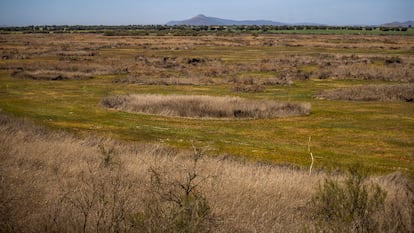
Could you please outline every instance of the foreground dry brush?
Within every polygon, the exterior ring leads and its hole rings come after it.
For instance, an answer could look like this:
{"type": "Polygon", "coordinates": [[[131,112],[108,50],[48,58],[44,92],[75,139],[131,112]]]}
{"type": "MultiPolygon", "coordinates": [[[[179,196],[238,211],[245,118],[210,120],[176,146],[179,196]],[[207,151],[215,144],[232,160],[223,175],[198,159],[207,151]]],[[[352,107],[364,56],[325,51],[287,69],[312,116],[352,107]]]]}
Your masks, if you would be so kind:
{"type": "MultiPolygon", "coordinates": [[[[308,175],[307,171],[295,168],[253,163],[240,160],[236,161],[230,157],[206,157],[204,151],[196,148],[191,152],[180,152],[158,145],[131,145],[107,139],[92,137],[81,139],[64,132],[53,132],[25,120],[15,119],[0,113],[0,157],[2,161],[0,168],[0,232],[297,232],[320,229],[312,216],[311,197],[317,195],[318,185],[327,175],[321,172],[308,175]]],[[[384,214],[373,219],[379,224],[377,230],[385,232],[409,232],[413,230],[413,185],[398,174],[383,177],[371,178],[371,182],[379,184],[386,194],[384,205],[384,214]]],[[[342,182],[343,176],[331,176],[337,182],[342,182]]]]}

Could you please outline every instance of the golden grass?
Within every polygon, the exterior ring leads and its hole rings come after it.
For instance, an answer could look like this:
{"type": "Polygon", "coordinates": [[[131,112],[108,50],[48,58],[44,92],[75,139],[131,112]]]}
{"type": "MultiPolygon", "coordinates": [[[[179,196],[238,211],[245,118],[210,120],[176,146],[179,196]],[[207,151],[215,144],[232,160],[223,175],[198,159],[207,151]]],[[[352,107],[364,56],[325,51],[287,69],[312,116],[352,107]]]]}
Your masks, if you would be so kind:
{"type": "MultiPolygon", "coordinates": [[[[172,179],[178,181],[187,179],[186,172],[195,165],[188,152],[177,152],[161,145],[134,145],[108,139],[93,137],[81,139],[64,132],[52,132],[37,126],[26,120],[17,120],[1,113],[0,118],[0,183],[0,231],[8,232],[112,232],[116,230],[135,231],[130,219],[142,211],[151,199],[148,192],[151,180],[150,170],[156,169],[172,179]]],[[[217,221],[212,232],[297,232],[313,228],[316,224],[308,215],[308,204],[319,183],[327,174],[319,171],[309,175],[307,170],[246,162],[226,157],[201,157],[197,170],[200,177],[206,177],[205,181],[199,183],[198,190],[204,194],[217,221]]],[[[388,176],[371,178],[371,181],[378,183],[388,192],[386,210],[382,218],[399,217],[399,224],[404,224],[405,229],[412,232],[414,225],[412,185],[398,174],[393,174],[388,176]]],[[[338,174],[337,179],[343,179],[338,174]]]]}
{"type": "Polygon", "coordinates": [[[154,114],[168,116],[207,118],[253,118],[257,119],[307,115],[310,113],[310,103],[297,103],[279,102],[267,100],[249,100],[236,97],[220,97],[208,96],[186,95],[126,95],[124,96],[117,96],[107,97],[102,100],[102,105],[106,107],[132,112],[154,114]]]}

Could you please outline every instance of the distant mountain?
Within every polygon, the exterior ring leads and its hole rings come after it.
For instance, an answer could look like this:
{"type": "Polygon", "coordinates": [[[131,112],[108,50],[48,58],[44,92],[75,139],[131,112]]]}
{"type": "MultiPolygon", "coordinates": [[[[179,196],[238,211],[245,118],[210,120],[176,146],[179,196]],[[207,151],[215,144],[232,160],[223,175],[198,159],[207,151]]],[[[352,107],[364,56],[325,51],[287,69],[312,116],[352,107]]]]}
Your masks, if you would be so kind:
{"type": "Polygon", "coordinates": [[[380,26],[389,27],[410,27],[408,26],[414,27],[414,21],[408,21],[404,22],[397,22],[387,23],[380,26]]]}
{"type": "Polygon", "coordinates": [[[208,17],[204,15],[201,14],[187,20],[177,21],[171,21],[166,24],[169,25],[184,25],[205,26],[223,26],[228,25],[226,26],[233,25],[270,25],[274,26],[287,25],[289,24],[284,23],[271,21],[267,20],[244,20],[240,21],[234,20],[224,19],[212,17],[208,17]]]}

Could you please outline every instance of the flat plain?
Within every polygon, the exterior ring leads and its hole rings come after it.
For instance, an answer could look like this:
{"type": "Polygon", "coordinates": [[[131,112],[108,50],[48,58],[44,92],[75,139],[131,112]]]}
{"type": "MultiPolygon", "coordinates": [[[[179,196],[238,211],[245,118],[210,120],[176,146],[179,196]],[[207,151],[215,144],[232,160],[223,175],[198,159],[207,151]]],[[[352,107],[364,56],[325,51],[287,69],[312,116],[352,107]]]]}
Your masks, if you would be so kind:
{"type": "MultiPolygon", "coordinates": [[[[368,164],[372,171],[379,173],[395,171],[413,172],[414,130],[413,85],[414,43],[411,37],[397,36],[327,35],[284,35],[176,36],[113,37],[97,34],[0,34],[1,57],[0,64],[0,109],[19,116],[29,117],[49,127],[69,130],[84,134],[92,133],[132,141],[165,143],[174,147],[188,149],[192,143],[214,148],[216,154],[226,154],[254,160],[297,165],[303,167],[309,166],[308,138],[312,137],[312,150],[315,155],[315,166],[319,168],[340,169],[345,165],[356,161],[368,164]],[[311,112],[305,116],[285,117],[266,119],[195,119],[126,112],[105,108],[101,103],[102,99],[111,96],[129,94],[172,94],[241,97],[249,99],[307,103],[311,104],[311,112]],[[390,86],[401,83],[408,96],[384,101],[367,98],[355,101],[342,98],[328,99],[322,93],[332,89],[384,85],[390,86]]],[[[398,94],[398,88],[391,92],[398,94]]],[[[363,93],[363,89],[355,92],[363,93]]]]}
{"type": "Polygon", "coordinates": [[[197,36],[150,35],[142,36],[109,36],[97,33],[29,34],[0,34],[0,207],[0,232],[367,232],[411,232],[414,228],[414,55],[414,39],[410,36],[393,35],[233,34],[213,33],[197,36]],[[311,154],[314,159],[310,173],[311,154]]]}

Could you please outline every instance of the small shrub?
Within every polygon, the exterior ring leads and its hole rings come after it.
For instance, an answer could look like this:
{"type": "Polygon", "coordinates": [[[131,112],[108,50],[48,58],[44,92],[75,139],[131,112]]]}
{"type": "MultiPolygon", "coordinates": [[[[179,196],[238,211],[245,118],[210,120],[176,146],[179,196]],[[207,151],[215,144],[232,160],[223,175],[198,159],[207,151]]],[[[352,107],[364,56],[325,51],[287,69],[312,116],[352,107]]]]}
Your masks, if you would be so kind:
{"type": "Polygon", "coordinates": [[[201,186],[210,178],[201,173],[200,164],[203,155],[203,151],[195,148],[189,166],[177,167],[178,174],[174,175],[172,171],[165,171],[161,168],[155,167],[150,167],[151,180],[148,193],[149,193],[144,211],[136,214],[134,220],[134,226],[140,232],[178,232],[195,233],[210,232],[214,229],[216,219],[212,212],[207,199],[201,191],[201,186]]]}
{"type": "Polygon", "coordinates": [[[400,57],[396,56],[394,57],[393,57],[385,59],[385,62],[383,62],[387,65],[392,64],[400,64],[402,63],[402,59],[400,57]]]}
{"type": "Polygon", "coordinates": [[[366,183],[367,175],[360,166],[357,165],[349,168],[349,173],[343,183],[332,179],[326,179],[324,183],[320,185],[318,190],[313,197],[311,202],[313,217],[318,221],[318,225],[323,231],[334,232],[378,232],[380,225],[378,221],[378,214],[383,210],[386,193],[379,185],[369,184],[366,183]]]}

